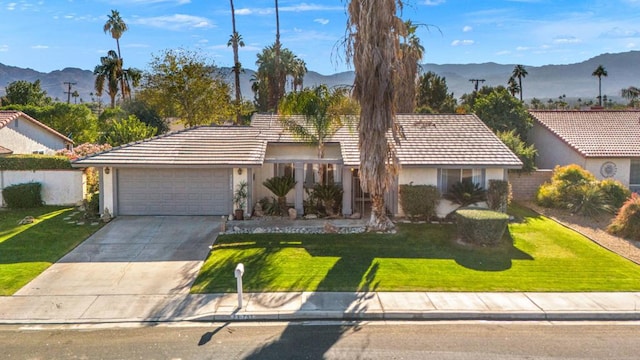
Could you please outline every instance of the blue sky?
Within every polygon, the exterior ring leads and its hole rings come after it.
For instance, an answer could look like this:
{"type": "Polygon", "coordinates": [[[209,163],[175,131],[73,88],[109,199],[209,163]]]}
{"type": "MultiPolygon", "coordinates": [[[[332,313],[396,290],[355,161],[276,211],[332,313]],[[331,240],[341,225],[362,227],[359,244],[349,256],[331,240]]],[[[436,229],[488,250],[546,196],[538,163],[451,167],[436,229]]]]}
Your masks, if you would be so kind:
{"type": "MultiPolygon", "coordinates": [[[[572,1],[530,0],[407,0],[401,17],[423,25],[417,32],[426,50],[424,62],[441,64],[495,62],[503,64],[545,65],[575,63],[606,52],[614,53],[640,49],[640,0],[592,0],[572,1]]],[[[115,41],[101,30],[111,9],[117,9],[130,27],[120,40],[125,66],[146,69],[152,56],[164,49],[186,48],[201,51],[218,66],[232,66],[232,50],[226,46],[231,31],[230,3],[226,0],[0,0],[0,63],[43,71],[74,67],[92,70],[104,54],[115,47],[115,41]]],[[[309,69],[325,74],[350,70],[342,56],[344,52],[339,45],[344,36],[346,23],[345,0],[279,0],[282,44],[305,60],[309,69]]],[[[240,54],[243,67],[254,69],[256,54],[275,40],[274,0],[235,0],[237,27],[246,44],[240,54]]]]}

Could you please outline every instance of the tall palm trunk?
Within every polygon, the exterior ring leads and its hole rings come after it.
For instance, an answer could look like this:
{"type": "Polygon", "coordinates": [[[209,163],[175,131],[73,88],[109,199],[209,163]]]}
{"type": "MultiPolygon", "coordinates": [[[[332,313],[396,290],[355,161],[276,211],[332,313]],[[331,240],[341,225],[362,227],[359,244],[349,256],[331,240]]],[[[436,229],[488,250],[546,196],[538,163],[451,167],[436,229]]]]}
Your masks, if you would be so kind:
{"type": "Polygon", "coordinates": [[[523,97],[522,82],[522,76],[518,76],[519,86],[520,101],[522,102],[523,101],[523,97]]]}
{"type": "Polygon", "coordinates": [[[232,45],[234,56],[234,69],[233,67],[235,81],[236,115],[236,124],[240,125],[241,121],[241,103],[242,99],[240,83],[240,76],[239,49],[239,43],[238,45],[239,38],[236,29],[235,13],[233,0],[230,0],[231,11],[232,19],[232,28],[233,32],[232,39],[232,45]]]}
{"type": "Polygon", "coordinates": [[[281,51],[280,36],[279,11],[278,0],[275,0],[276,26],[275,56],[275,67],[274,71],[275,85],[275,93],[273,94],[274,100],[274,112],[277,113],[281,89],[280,91],[280,49],[281,51]]]}
{"type": "Polygon", "coordinates": [[[388,230],[394,226],[386,214],[384,196],[391,186],[393,177],[397,172],[397,159],[394,146],[399,142],[399,133],[395,119],[394,84],[396,77],[395,69],[398,68],[399,36],[404,30],[404,24],[396,15],[397,6],[402,7],[402,0],[352,0],[349,4],[349,33],[347,55],[353,61],[355,70],[354,95],[361,105],[360,121],[358,127],[359,139],[361,185],[364,192],[370,192],[372,200],[372,213],[368,225],[369,231],[388,230]],[[390,143],[387,139],[387,133],[391,130],[395,143],[390,143]]]}
{"type": "Polygon", "coordinates": [[[126,99],[125,88],[125,81],[123,73],[123,61],[121,55],[120,47],[119,43],[119,39],[116,39],[118,56],[119,60],[119,72],[120,84],[122,99],[123,103],[126,99]]]}

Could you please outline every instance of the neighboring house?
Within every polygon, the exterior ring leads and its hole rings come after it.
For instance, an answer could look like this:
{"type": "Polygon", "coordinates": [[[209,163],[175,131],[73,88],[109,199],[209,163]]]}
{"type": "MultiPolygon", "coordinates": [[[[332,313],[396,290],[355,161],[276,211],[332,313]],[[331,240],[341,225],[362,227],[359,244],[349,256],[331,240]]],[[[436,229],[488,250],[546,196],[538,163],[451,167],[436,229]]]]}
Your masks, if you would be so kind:
{"type": "MultiPolygon", "coordinates": [[[[367,197],[360,189],[358,177],[360,159],[357,131],[346,127],[339,130],[325,145],[325,157],[318,160],[316,146],[300,141],[282,128],[277,116],[256,114],[253,118],[251,126],[225,126],[197,127],[122,146],[75,161],[73,167],[97,167],[102,169],[100,179],[101,211],[107,209],[114,215],[227,215],[233,212],[232,193],[241,181],[247,181],[249,185],[249,211],[260,198],[272,195],[261,183],[272,176],[291,175],[297,182],[296,188],[288,195],[288,202],[302,214],[305,189],[313,186],[322,170],[324,181],[341,185],[344,191],[342,211],[345,215],[366,211],[367,197]]],[[[428,184],[436,186],[444,193],[455,182],[469,178],[486,188],[490,179],[507,180],[508,169],[520,168],[523,163],[474,115],[398,115],[397,119],[405,136],[397,150],[401,169],[392,190],[387,195],[388,210],[394,214],[401,214],[398,198],[398,184],[428,184]]],[[[444,198],[438,212],[441,217],[454,209],[444,198]]]]}
{"type": "Polygon", "coordinates": [[[72,140],[24,113],[19,111],[9,110],[0,110],[0,154],[52,154],[59,150],[72,148],[73,144],[72,140]]]}
{"type": "Polygon", "coordinates": [[[640,111],[530,111],[534,121],[534,125],[529,134],[529,141],[534,144],[538,152],[537,165],[538,169],[552,169],[558,165],[577,164],[594,174],[599,179],[612,178],[618,180],[633,191],[640,192],[640,111]]]}

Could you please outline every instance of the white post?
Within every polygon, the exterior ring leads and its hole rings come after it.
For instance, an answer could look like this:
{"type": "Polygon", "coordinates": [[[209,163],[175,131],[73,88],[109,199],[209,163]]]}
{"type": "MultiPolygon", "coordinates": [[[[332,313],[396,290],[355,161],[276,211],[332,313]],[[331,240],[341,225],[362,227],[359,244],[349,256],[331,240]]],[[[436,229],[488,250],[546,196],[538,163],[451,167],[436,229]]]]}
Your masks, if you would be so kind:
{"type": "Polygon", "coordinates": [[[243,292],[242,277],[244,273],[244,266],[241,262],[236,266],[235,271],[235,276],[237,280],[238,305],[239,310],[243,307],[242,295],[243,297],[243,292]]]}

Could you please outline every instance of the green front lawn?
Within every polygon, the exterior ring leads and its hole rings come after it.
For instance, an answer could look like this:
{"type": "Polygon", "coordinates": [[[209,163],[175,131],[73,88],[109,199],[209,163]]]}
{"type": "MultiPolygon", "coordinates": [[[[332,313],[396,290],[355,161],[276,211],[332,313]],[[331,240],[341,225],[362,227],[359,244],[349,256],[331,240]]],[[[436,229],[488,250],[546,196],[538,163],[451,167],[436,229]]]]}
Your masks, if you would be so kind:
{"type": "Polygon", "coordinates": [[[80,212],[69,218],[73,212],[73,208],[45,206],[40,208],[13,210],[0,210],[0,295],[10,295],[14,293],[75,247],[93,233],[99,229],[101,225],[93,226],[88,223],[84,225],[77,225],[70,221],[80,219],[80,212]],[[18,222],[27,216],[33,216],[36,220],[31,224],[18,226],[18,222]]]}
{"type": "Polygon", "coordinates": [[[511,224],[503,246],[494,249],[463,246],[455,243],[455,225],[399,224],[397,234],[318,235],[268,234],[250,235],[226,235],[219,238],[192,288],[193,293],[236,292],[236,283],[233,273],[237,263],[245,264],[244,290],[248,292],[275,291],[564,291],[640,291],[640,266],[606,250],[579,234],[527,209],[515,207],[510,212],[520,220],[511,224]]]}

